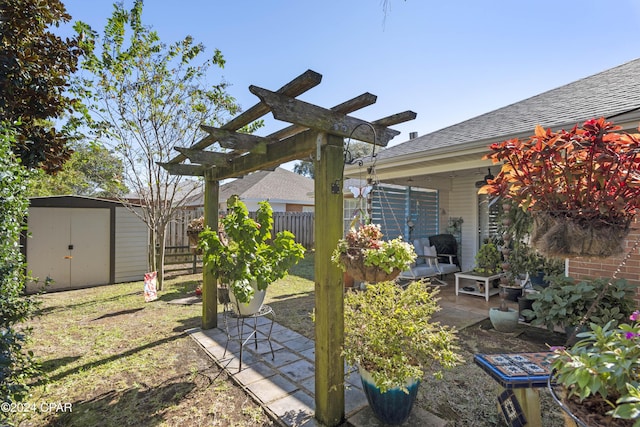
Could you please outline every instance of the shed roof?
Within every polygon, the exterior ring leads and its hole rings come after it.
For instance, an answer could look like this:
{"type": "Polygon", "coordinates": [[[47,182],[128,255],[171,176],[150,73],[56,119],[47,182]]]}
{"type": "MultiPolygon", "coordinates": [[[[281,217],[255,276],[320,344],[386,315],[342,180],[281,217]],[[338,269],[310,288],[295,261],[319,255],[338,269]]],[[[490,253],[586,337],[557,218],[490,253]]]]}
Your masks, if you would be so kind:
{"type": "Polygon", "coordinates": [[[385,149],[378,154],[378,160],[413,154],[440,148],[444,149],[471,142],[488,140],[526,133],[532,133],[536,125],[553,128],[571,127],[589,118],[604,116],[615,121],[616,116],[640,109],[640,58],[515,103],[385,149]]]}

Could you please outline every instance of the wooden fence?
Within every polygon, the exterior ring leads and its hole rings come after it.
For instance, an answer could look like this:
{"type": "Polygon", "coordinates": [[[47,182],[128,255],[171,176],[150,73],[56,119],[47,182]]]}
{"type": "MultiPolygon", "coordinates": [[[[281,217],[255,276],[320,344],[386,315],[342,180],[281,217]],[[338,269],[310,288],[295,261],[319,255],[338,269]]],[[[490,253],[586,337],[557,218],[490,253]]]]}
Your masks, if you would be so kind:
{"type": "MultiPolygon", "coordinates": [[[[294,234],[296,242],[300,243],[308,250],[314,248],[314,212],[273,212],[274,228],[274,234],[280,231],[287,230],[294,234]]],[[[167,247],[175,247],[188,246],[189,242],[187,234],[187,226],[191,220],[203,216],[204,209],[200,207],[193,209],[186,209],[179,211],[173,221],[170,222],[167,228],[165,243],[167,247]]],[[[255,218],[255,212],[251,212],[250,216],[255,218]]]]}

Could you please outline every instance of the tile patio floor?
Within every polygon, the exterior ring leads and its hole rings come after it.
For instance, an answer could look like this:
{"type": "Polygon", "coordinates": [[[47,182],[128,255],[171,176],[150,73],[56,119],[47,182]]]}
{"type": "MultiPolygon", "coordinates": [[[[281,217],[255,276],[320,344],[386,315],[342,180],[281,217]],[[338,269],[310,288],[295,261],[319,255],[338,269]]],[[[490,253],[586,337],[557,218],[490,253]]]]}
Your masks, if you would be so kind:
{"type": "MultiPolygon", "coordinates": [[[[239,370],[240,355],[239,332],[234,318],[228,318],[231,340],[227,339],[223,314],[219,314],[218,328],[207,330],[196,328],[187,331],[217,363],[229,373],[239,385],[245,388],[264,409],[283,426],[301,426],[308,427],[321,426],[314,418],[315,399],[314,394],[315,375],[314,364],[314,341],[286,328],[275,321],[271,333],[272,356],[269,343],[266,339],[271,322],[268,317],[257,318],[258,342],[256,350],[253,338],[243,347],[242,370],[239,370]]],[[[447,286],[440,287],[440,304],[442,308],[433,319],[462,329],[488,317],[488,308],[499,305],[499,296],[492,296],[487,303],[483,297],[468,295],[456,295],[452,278],[447,286]]],[[[345,412],[348,425],[356,427],[372,427],[381,426],[371,412],[361,388],[359,375],[352,371],[345,379],[345,412]]],[[[415,407],[406,425],[445,426],[444,421],[427,412],[415,407]]],[[[245,326],[244,335],[246,340],[248,330],[252,330],[253,320],[250,327],[245,326]]]]}

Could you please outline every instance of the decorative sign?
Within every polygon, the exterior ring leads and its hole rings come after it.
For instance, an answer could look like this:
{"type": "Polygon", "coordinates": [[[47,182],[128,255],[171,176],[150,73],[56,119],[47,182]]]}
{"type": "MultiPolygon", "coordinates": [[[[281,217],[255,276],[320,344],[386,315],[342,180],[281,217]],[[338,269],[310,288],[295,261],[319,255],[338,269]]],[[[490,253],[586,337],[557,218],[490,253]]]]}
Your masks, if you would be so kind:
{"type": "Polygon", "coordinates": [[[511,427],[524,427],[527,422],[520,405],[515,395],[511,389],[507,389],[500,394],[498,398],[501,409],[507,424],[511,427]]]}

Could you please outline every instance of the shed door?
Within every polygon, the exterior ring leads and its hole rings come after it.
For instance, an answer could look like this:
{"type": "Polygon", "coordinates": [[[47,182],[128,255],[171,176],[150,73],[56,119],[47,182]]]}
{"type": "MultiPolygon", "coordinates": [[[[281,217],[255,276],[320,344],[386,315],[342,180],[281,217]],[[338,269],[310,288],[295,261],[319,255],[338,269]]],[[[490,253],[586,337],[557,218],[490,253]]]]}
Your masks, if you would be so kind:
{"type": "Polygon", "coordinates": [[[38,277],[42,283],[48,277],[54,281],[48,289],[64,289],[109,283],[110,247],[110,209],[72,208],[30,208],[28,224],[31,237],[27,244],[27,257],[28,267],[33,277],[38,277]]]}

